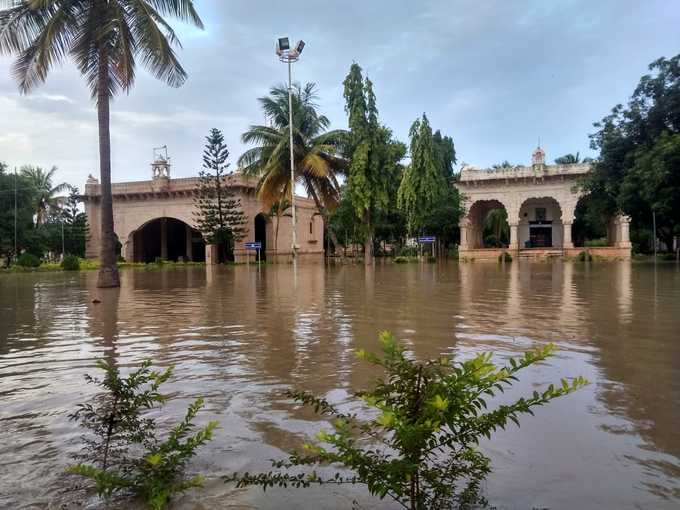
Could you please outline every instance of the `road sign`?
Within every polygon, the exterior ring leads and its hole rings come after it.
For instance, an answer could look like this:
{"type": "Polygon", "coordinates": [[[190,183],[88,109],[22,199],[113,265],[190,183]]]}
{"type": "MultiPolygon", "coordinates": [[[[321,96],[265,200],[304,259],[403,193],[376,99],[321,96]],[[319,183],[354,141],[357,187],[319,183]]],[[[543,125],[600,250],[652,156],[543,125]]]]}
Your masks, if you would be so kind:
{"type": "Polygon", "coordinates": [[[434,236],[424,236],[418,238],[418,242],[422,244],[430,244],[435,243],[436,239],[436,237],[434,236]]]}
{"type": "Polygon", "coordinates": [[[245,245],[246,249],[253,250],[261,250],[262,247],[262,243],[260,242],[246,242],[245,245]]]}

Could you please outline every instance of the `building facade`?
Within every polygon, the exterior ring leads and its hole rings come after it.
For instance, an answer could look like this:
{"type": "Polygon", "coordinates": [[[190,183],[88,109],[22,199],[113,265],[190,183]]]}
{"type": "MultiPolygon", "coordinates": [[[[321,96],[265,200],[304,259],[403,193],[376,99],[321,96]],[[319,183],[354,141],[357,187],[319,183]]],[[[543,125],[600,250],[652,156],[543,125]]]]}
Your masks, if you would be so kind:
{"type": "MultiPolygon", "coordinates": [[[[496,169],[479,169],[464,167],[456,186],[461,193],[466,214],[460,222],[461,238],[459,253],[462,258],[473,259],[496,259],[504,250],[523,256],[575,256],[585,249],[574,245],[572,230],[578,203],[584,196],[584,191],[577,186],[579,179],[590,171],[590,164],[545,165],[545,152],[539,147],[533,153],[531,166],[504,167],[496,169]],[[484,223],[490,212],[497,209],[505,209],[509,229],[509,242],[501,248],[485,246],[484,223]]],[[[623,215],[617,215],[608,222],[608,247],[587,248],[592,254],[608,258],[630,258],[631,246],[629,239],[629,218],[623,215]]]]}
{"type": "MultiPolygon", "coordinates": [[[[165,160],[157,160],[152,165],[152,179],[145,181],[112,183],[114,230],[121,245],[121,256],[128,262],[152,262],[158,258],[169,260],[204,261],[210,265],[225,259],[220,246],[205,244],[203,233],[196,228],[194,197],[199,177],[171,179],[170,164],[165,160]]],[[[289,212],[278,218],[256,197],[256,181],[235,173],[228,177],[228,183],[235,191],[247,220],[248,232],[242,240],[236,242],[233,255],[236,262],[256,261],[257,251],[246,249],[246,242],[261,242],[261,259],[273,262],[286,262],[292,260],[292,219],[289,212]]],[[[323,261],[324,222],[312,199],[296,197],[298,257],[302,261],[323,261]]],[[[101,247],[101,185],[91,175],[86,184],[83,199],[90,229],[86,253],[88,258],[98,258],[101,247]]]]}

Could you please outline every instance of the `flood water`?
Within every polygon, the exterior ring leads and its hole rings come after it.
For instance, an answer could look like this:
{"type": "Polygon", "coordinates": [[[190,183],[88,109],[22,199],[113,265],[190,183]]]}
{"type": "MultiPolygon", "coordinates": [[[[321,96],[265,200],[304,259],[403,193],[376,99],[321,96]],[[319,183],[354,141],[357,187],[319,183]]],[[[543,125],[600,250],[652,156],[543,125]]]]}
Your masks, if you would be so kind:
{"type": "Polygon", "coordinates": [[[121,290],[96,290],[94,272],[0,275],[0,508],[100,508],[95,500],[73,489],[78,482],[62,473],[79,445],[79,431],[66,417],[95,391],[83,383],[97,358],[106,358],[127,369],[150,357],[159,366],[176,365],[174,376],[167,389],[173,393],[164,424],[178,420],[191,399],[204,395],[207,404],[198,421],[218,420],[221,424],[212,443],[200,450],[189,469],[209,474],[206,488],[176,500],[173,509],[244,508],[351,508],[354,499],[364,508],[395,508],[354,487],[282,491],[239,490],[220,482],[219,476],[235,470],[259,471],[325,426],[315,416],[288,403],[281,393],[288,389],[306,389],[340,402],[353,390],[364,388],[375,373],[352,355],[357,348],[377,350],[377,331],[391,329],[418,359],[446,354],[467,357],[491,349],[499,362],[534,345],[555,341],[560,352],[547,362],[526,370],[520,382],[505,398],[517,397],[565,377],[581,375],[592,381],[589,387],[552,403],[481,445],[492,459],[494,471],[484,485],[484,494],[499,509],[680,508],[680,269],[675,264],[515,262],[507,265],[475,263],[381,265],[367,270],[362,266],[300,266],[295,274],[291,266],[231,267],[123,271],[121,290]]]}

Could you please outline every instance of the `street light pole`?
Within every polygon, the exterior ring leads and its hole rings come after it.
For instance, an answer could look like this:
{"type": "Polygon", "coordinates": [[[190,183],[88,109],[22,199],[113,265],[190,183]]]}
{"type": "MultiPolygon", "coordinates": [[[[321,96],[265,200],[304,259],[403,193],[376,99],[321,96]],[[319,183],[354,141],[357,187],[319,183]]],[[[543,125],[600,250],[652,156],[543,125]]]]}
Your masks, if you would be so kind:
{"type": "Polygon", "coordinates": [[[14,255],[15,263],[18,258],[17,247],[17,196],[18,182],[17,169],[15,165],[14,172],[15,176],[14,203],[14,255]]]}
{"type": "Polygon", "coordinates": [[[291,187],[292,226],[292,255],[295,260],[297,257],[297,223],[296,216],[295,193],[295,180],[294,159],[293,136],[293,123],[292,100],[292,61],[288,58],[288,85],[289,107],[289,149],[290,153],[291,187]]]}
{"type": "Polygon", "coordinates": [[[276,47],[276,52],[280,60],[288,65],[288,91],[289,113],[289,141],[290,163],[290,178],[291,198],[292,220],[292,255],[294,262],[297,258],[297,225],[295,195],[295,168],[294,157],[293,134],[292,73],[292,63],[298,60],[301,53],[305,45],[304,41],[299,41],[295,48],[290,48],[289,38],[279,38],[276,47]]]}

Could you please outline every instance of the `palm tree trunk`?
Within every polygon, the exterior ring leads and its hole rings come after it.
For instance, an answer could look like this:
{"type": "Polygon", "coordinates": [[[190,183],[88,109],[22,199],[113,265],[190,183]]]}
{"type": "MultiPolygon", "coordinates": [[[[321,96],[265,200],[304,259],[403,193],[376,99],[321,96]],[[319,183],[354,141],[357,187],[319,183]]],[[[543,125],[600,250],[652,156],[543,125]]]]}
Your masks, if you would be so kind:
{"type": "MultiPolygon", "coordinates": [[[[322,205],[317,193],[309,181],[308,182],[308,189],[309,189],[316,206],[319,213],[322,217],[324,221],[324,225],[327,226],[329,225],[328,218],[328,214],[326,208],[322,205]]],[[[338,239],[336,234],[329,228],[328,231],[329,236],[334,245],[337,250],[344,248],[338,239]]]]}
{"type": "Polygon", "coordinates": [[[106,48],[101,46],[98,53],[98,80],[97,101],[100,161],[101,197],[101,244],[100,261],[101,265],[98,275],[97,286],[101,288],[120,287],[120,282],[115,251],[115,239],[112,200],[111,183],[110,119],[109,104],[110,100],[109,93],[108,57],[106,48]]]}

